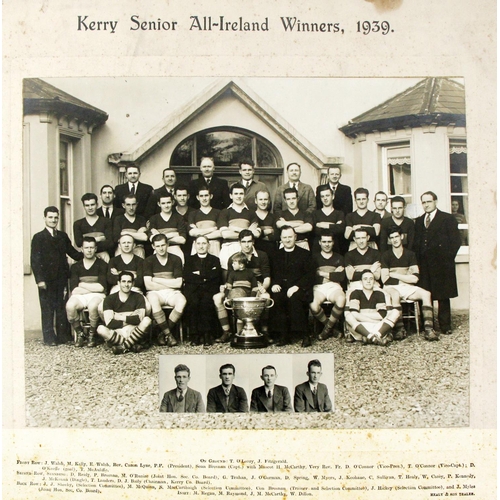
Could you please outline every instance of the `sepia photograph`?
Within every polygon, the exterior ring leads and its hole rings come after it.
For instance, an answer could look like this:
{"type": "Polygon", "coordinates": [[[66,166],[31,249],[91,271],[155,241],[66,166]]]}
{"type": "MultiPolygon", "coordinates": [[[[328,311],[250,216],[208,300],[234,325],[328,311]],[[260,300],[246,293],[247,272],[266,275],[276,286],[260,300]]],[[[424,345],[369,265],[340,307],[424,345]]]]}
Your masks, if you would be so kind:
{"type": "Polygon", "coordinates": [[[178,373],[197,382],[198,407],[210,408],[207,391],[221,383],[224,363],[249,398],[265,364],[259,360],[288,357],[291,366],[279,378],[291,380],[288,389],[293,398],[297,363],[304,383],[310,360],[333,355],[330,394],[336,398],[325,416],[306,420],[295,412],[256,421],[244,415],[230,424],[239,428],[426,428],[463,427],[469,425],[469,203],[465,87],[462,78],[436,76],[421,78],[235,78],[119,77],[23,78],[23,230],[26,423],[27,427],[82,428],[224,428],[228,421],[200,416],[166,421],[161,412],[190,412],[174,389],[178,373]]]}

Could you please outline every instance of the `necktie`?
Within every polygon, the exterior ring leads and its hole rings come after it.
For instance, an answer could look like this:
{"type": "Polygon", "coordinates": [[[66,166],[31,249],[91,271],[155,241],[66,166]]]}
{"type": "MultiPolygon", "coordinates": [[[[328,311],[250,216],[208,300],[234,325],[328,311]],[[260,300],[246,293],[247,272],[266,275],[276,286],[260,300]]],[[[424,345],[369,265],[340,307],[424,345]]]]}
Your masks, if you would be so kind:
{"type": "Polygon", "coordinates": [[[107,206],[105,209],[105,216],[106,218],[110,218],[109,209],[107,206]]]}
{"type": "Polygon", "coordinates": [[[272,398],[272,394],[270,390],[269,389],[267,397],[270,399],[272,398]]]}
{"type": "Polygon", "coordinates": [[[178,402],[179,402],[183,401],[184,397],[182,392],[178,392],[177,398],[178,402]]]}
{"type": "Polygon", "coordinates": [[[131,195],[135,195],[135,184],[133,184],[131,189],[130,192],[131,195]]]}
{"type": "Polygon", "coordinates": [[[334,185],[332,188],[333,196],[335,196],[336,187],[334,185]]]}
{"type": "Polygon", "coordinates": [[[317,392],[317,388],[315,387],[313,387],[312,391],[313,395],[316,395],[317,392]]]}
{"type": "Polygon", "coordinates": [[[430,218],[430,214],[427,214],[425,220],[424,225],[425,223],[425,225],[426,230],[429,226],[431,221],[430,218]]]}

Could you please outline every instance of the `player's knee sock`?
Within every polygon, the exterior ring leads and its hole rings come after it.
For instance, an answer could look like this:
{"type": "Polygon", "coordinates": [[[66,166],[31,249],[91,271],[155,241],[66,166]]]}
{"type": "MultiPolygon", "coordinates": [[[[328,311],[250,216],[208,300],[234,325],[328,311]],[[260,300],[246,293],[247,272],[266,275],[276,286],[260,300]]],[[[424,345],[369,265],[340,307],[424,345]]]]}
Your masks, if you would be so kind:
{"type": "Polygon", "coordinates": [[[124,338],[120,334],[113,330],[110,338],[108,341],[110,344],[115,345],[119,345],[124,343],[124,338]]]}
{"type": "Polygon", "coordinates": [[[146,333],[137,326],[132,331],[128,338],[124,341],[124,346],[128,349],[133,345],[139,341],[145,334],[146,333]]]}
{"type": "Polygon", "coordinates": [[[428,327],[433,328],[433,308],[429,306],[424,306],[422,307],[422,311],[424,322],[424,327],[428,327]]]}
{"type": "Polygon", "coordinates": [[[224,332],[228,332],[230,331],[230,327],[229,323],[228,314],[223,304],[217,306],[217,316],[220,322],[222,328],[224,332]]]}
{"type": "Polygon", "coordinates": [[[395,309],[397,312],[398,310],[399,315],[398,319],[395,324],[395,329],[398,330],[399,330],[405,327],[404,326],[402,311],[402,307],[401,305],[397,307],[392,308],[395,309]]]}
{"type": "Polygon", "coordinates": [[[383,336],[391,331],[393,326],[389,323],[384,320],[379,331],[381,335],[382,336],[383,336]]]}
{"type": "Polygon", "coordinates": [[[82,327],[80,319],[77,319],[70,322],[71,325],[77,334],[79,334],[83,333],[83,327],[82,327]]]}
{"type": "Polygon", "coordinates": [[[176,323],[178,322],[182,315],[182,311],[180,312],[178,311],[174,308],[171,312],[168,318],[168,324],[170,329],[173,329],[176,323]]]}
{"type": "Polygon", "coordinates": [[[152,314],[155,321],[163,333],[170,333],[169,330],[168,323],[164,314],[163,310],[160,311],[152,314]]]}
{"type": "Polygon", "coordinates": [[[334,305],[330,316],[328,319],[327,325],[331,330],[336,323],[340,318],[341,315],[343,311],[343,309],[339,308],[335,303],[334,305]]]}
{"type": "Polygon", "coordinates": [[[366,328],[364,325],[360,324],[355,328],[355,332],[362,335],[362,336],[367,337],[371,334],[370,333],[366,328]]]}
{"type": "Polygon", "coordinates": [[[97,326],[100,318],[99,317],[97,310],[95,311],[89,311],[89,319],[90,327],[94,329],[94,331],[97,326]]]}
{"type": "Polygon", "coordinates": [[[314,318],[315,318],[320,322],[323,324],[324,324],[327,322],[327,318],[325,313],[321,306],[318,312],[312,312],[314,318]]]}

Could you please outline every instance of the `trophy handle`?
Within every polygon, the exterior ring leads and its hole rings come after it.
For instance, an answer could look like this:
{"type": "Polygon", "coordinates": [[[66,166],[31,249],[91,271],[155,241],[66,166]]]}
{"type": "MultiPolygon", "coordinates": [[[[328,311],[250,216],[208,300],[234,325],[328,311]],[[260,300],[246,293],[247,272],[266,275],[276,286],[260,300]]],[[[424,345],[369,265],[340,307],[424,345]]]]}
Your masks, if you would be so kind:
{"type": "Polygon", "coordinates": [[[232,304],[232,300],[226,298],[223,303],[224,307],[228,310],[233,310],[232,304]]]}
{"type": "Polygon", "coordinates": [[[274,303],[274,300],[271,298],[267,299],[267,300],[265,308],[269,308],[273,307],[274,303]]]}

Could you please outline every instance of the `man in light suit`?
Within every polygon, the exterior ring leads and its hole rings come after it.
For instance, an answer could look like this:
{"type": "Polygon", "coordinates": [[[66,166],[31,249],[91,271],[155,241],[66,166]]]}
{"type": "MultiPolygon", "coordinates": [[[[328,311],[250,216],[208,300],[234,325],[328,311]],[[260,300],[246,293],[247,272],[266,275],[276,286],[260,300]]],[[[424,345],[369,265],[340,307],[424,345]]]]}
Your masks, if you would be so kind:
{"type": "Polygon", "coordinates": [[[200,393],[188,387],[190,376],[190,369],[186,365],[180,364],[174,368],[174,377],[177,387],[165,393],[162,400],[159,412],[184,413],[204,413],[205,409],[202,398],[200,393]]]}
{"type": "Polygon", "coordinates": [[[221,413],[248,412],[248,401],[244,389],[233,384],[235,376],[235,367],[231,364],[225,364],[220,367],[219,374],[222,384],[209,390],[207,397],[207,412],[212,413],[216,412],[221,413]]]}
{"type": "Polygon", "coordinates": [[[122,208],[122,204],[124,203],[125,196],[130,194],[135,195],[137,202],[136,214],[144,217],[149,198],[153,192],[153,187],[147,184],[142,184],[139,180],[141,174],[139,166],[129,165],[126,168],[125,176],[128,182],[115,186],[115,198],[114,203],[116,208],[122,208]]]}
{"type": "Polygon", "coordinates": [[[262,368],[262,373],[260,377],[264,382],[263,386],[253,389],[251,399],[250,411],[257,412],[292,412],[291,398],[288,390],[286,387],[275,384],[277,373],[275,367],[269,365],[262,368]]]}
{"type": "Polygon", "coordinates": [[[278,188],[276,192],[274,203],[274,213],[278,213],[287,208],[285,203],[284,192],[286,188],[295,188],[298,193],[298,208],[304,212],[311,213],[316,209],[316,202],[313,190],[311,186],[300,181],[301,171],[300,165],[296,163],[290,163],[287,167],[288,182],[278,188]]]}
{"type": "Polygon", "coordinates": [[[461,245],[461,238],[456,219],[453,215],[437,209],[437,195],[429,190],[421,195],[421,202],[425,213],[416,219],[415,226],[415,238],[413,248],[416,254],[420,272],[419,286],[431,292],[432,300],[438,300],[438,320],[441,333],[448,335],[452,333],[450,298],[458,296],[455,262],[456,255],[461,245]]]}
{"type": "Polygon", "coordinates": [[[199,210],[200,206],[197,196],[201,187],[208,187],[210,192],[212,195],[211,206],[216,209],[221,210],[228,207],[230,205],[231,201],[229,194],[229,187],[227,181],[212,175],[214,174],[215,166],[213,158],[209,157],[202,157],[200,164],[201,175],[196,179],[191,180],[188,187],[189,199],[188,204],[194,208],[199,210]]]}
{"type": "Polygon", "coordinates": [[[332,412],[332,403],[328,394],[328,390],[326,385],[319,382],[322,374],[322,367],[319,360],[315,359],[308,362],[308,370],[306,373],[309,380],[295,387],[294,402],[294,408],[296,412],[332,412]]]}
{"type": "Polygon", "coordinates": [[[65,303],[66,290],[68,286],[69,267],[66,255],[75,260],[81,260],[84,255],[73,247],[67,234],[56,229],[59,221],[59,209],[54,206],[49,206],[44,211],[45,228],[33,236],[31,247],[31,265],[38,289],[41,310],[43,339],[46,345],[53,346],[71,341],[71,335],[68,321],[66,316],[65,303]],[[54,329],[54,317],[55,319],[55,332],[54,329]]]}

